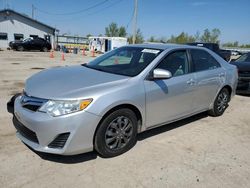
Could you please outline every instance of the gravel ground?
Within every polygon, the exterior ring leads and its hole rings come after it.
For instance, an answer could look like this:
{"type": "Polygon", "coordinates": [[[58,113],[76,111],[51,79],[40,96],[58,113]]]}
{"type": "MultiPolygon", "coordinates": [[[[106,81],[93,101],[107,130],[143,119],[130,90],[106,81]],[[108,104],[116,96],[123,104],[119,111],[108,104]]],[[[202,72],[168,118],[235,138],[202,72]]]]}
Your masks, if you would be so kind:
{"type": "Polygon", "coordinates": [[[250,98],[247,96],[235,96],[232,100],[229,107],[223,116],[216,118],[210,117],[203,113],[181,121],[145,132],[140,135],[136,146],[128,152],[120,156],[109,159],[104,159],[100,157],[94,152],[73,156],[60,156],[37,153],[31,150],[15,137],[15,130],[11,121],[11,115],[6,112],[6,103],[13,94],[22,90],[24,86],[24,81],[33,74],[45,68],[68,65],[78,64],[89,61],[90,57],[72,54],[65,54],[66,61],[61,61],[61,53],[55,53],[55,58],[49,58],[49,53],[37,52],[20,52],[4,51],[0,53],[0,62],[1,66],[0,71],[0,123],[0,181],[1,187],[99,187],[193,187],[250,187],[250,98]]]}

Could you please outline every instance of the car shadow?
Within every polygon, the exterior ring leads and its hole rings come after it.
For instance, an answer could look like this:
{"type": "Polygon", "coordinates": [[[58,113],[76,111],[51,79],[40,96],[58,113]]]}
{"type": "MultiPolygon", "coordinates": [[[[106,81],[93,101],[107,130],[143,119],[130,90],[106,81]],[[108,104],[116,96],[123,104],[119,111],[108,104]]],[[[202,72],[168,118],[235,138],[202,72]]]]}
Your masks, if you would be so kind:
{"type": "Polygon", "coordinates": [[[191,123],[198,120],[208,117],[207,111],[202,113],[198,114],[187,118],[182,120],[181,120],[168,124],[158,127],[152,129],[141,133],[138,136],[138,141],[141,141],[150,137],[152,137],[163,133],[177,128],[191,123]]]}
{"type": "Polygon", "coordinates": [[[236,95],[244,97],[250,97],[250,94],[237,93],[236,94],[236,95]]]}
{"type": "MultiPolygon", "coordinates": [[[[25,144],[28,148],[36,154],[42,159],[58,163],[68,164],[72,164],[85,162],[96,159],[99,156],[96,151],[94,151],[87,153],[75,155],[67,156],[65,156],[54,154],[45,153],[36,151],[27,145],[25,144]]],[[[207,117],[208,116],[206,112],[181,120],[173,123],[172,123],[161,126],[144,132],[139,134],[138,137],[138,141],[143,141],[143,140],[163,133],[177,128],[188,124],[193,122],[207,117]]]]}
{"type": "Polygon", "coordinates": [[[72,164],[81,163],[92,160],[96,159],[98,155],[97,154],[95,151],[90,152],[76,155],[71,155],[67,156],[54,154],[39,152],[40,151],[36,151],[27,145],[25,144],[28,148],[40,157],[41,159],[53,162],[67,164],[72,164]]]}

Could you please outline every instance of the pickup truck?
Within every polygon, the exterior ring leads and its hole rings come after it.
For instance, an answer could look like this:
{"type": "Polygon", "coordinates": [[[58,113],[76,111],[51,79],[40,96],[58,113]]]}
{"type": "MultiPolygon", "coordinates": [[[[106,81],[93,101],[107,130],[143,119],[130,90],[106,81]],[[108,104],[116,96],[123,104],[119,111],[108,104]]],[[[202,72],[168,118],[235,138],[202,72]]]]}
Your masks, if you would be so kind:
{"type": "Polygon", "coordinates": [[[228,61],[230,61],[231,55],[231,51],[227,50],[220,49],[218,44],[216,43],[207,43],[199,42],[196,42],[192,43],[187,43],[187,45],[198,46],[207,48],[218,54],[220,56],[225,60],[228,61]]]}

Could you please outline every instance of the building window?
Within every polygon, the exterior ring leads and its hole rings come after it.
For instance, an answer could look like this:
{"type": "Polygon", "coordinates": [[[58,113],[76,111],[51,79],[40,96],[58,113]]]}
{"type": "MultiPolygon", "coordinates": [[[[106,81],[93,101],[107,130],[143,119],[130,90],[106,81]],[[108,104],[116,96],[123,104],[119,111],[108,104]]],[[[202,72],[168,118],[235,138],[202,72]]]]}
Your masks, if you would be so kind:
{"type": "Polygon", "coordinates": [[[8,40],[8,34],[6,33],[0,33],[0,40],[8,40]]]}
{"type": "Polygon", "coordinates": [[[14,37],[15,42],[17,40],[23,40],[24,39],[24,35],[22,34],[16,34],[15,32],[14,37]]]}
{"type": "Polygon", "coordinates": [[[30,35],[30,37],[34,39],[39,37],[37,36],[39,35],[30,35]]]}

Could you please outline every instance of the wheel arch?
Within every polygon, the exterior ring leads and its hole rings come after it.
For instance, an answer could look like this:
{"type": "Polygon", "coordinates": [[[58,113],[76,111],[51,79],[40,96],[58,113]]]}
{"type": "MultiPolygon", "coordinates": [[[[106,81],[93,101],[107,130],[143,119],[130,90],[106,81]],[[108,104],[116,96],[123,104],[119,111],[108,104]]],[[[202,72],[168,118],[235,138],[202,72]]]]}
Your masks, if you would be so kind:
{"type": "Polygon", "coordinates": [[[229,93],[229,97],[230,95],[229,100],[230,102],[231,98],[232,92],[233,91],[232,87],[230,85],[226,84],[224,85],[219,89],[218,90],[213,100],[209,106],[209,109],[212,109],[213,107],[214,102],[216,99],[216,98],[222,89],[224,88],[228,89],[229,93]]]}
{"type": "Polygon", "coordinates": [[[94,146],[96,134],[97,131],[103,121],[108,115],[117,110],[126,108],[132,110],[135,114],[137,118],[138,124],[138,133],[139,133],[142,127],[142,125],[143,119],[142,114],[138,107],[135,107],[137,106],[130,104],[126,103],[124,104],[120,104],[113,107],[106,112],[101,119],[98,124],[95,130],[95,132],[93,138],[93,146],[94,146]]]}
{"type": "Polygon", "coordinates": [[[229,85],[225,85],[221,88],[220,92],[223,88],[226,88],[229,92],[229,97],[230,95],[229,102],[231,99],[231,95],[233,90],[231,86],[229,85]]]}

